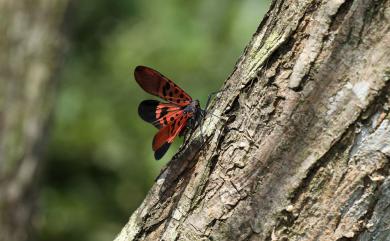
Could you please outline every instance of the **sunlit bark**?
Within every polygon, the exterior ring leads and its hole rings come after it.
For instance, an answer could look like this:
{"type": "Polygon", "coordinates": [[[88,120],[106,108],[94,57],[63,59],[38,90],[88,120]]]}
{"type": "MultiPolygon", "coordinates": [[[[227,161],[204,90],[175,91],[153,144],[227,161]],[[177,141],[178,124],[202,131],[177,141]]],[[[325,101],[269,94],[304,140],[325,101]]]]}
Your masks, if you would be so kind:
{"type": "Polygon", "coordinates": [[[390,145],[390,2],[383,0],[332,0],[324,1],[304,0],[300,1],[275,0],[223,88],[214,104],[214,114],[226,117],[226,122],[214,116],[208,116],[204,130],[207,141],[203,146],[198,135],[176,155],[157,179],[155,184],[142,204],[132,215],[115,241],[132,240],[366,240],[384,241],[390,238],[390,179],[389,175],[390,145]]]}

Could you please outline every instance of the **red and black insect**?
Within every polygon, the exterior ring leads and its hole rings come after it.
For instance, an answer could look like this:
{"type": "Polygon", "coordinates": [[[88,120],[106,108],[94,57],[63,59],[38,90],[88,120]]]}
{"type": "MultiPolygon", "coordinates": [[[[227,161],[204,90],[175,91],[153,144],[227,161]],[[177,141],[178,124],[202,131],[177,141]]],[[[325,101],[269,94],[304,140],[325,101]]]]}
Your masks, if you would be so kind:
{"type": "Polygon", "coordinates": [[[182,136],[197,125],[204,116],[206,112],[200,108],[199,100],[194,100],[184,91],[172,81],[155,70],[144,66],[136,66],[134,73],[135,79],[140,86],[147,92],[169,102],[165,103],[154,100],[145,100],[141,102],[138,108],[139,116],[144,120],[152,124],[159,129],[153,140],[152,146],[154,153],[155,160],[161,159],[168,149],[170,145],[174,140],[176,136],[182,136]]]}

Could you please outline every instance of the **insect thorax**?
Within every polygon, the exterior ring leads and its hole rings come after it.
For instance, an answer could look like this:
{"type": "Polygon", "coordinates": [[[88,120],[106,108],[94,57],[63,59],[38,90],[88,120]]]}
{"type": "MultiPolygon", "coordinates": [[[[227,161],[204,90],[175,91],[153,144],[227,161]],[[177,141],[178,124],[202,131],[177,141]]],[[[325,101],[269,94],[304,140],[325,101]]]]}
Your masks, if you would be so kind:
{"type": "Polygon", "coordinates": [[[197,114],[200,110],[200,105],[198,100],[195,100],[191,101],[189,105],[187,105],[184,109],[184,113],[189,113],[193,115],[191,116],[196,116],[197,114]]]}

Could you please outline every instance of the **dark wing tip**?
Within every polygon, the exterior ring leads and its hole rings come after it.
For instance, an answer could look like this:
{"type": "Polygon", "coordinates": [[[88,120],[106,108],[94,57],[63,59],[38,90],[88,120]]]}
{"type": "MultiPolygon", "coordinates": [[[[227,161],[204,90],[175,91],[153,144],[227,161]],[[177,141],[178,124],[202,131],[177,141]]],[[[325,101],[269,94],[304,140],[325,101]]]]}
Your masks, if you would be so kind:
{"type": "Polygon", "coordinates": [[[167,142],[163,144],[160,148],[155,151],[154,156],[156,160],[160,160],[165,154],[169,148],[170,147],[170,143],[167,142]]]}
{"type": "Polygon", "coordinates": [[[157,107],[159,104],[159,102],[155,100],[144,100],[139,104],[138,111],[139,116],[145,121],[151,123],[155,124],[156,120],[156,111],[157,107]]]}
{"type": "Polygon", "coordinates": [[[134,73],[142,71],[148,68],[148,67],[140,65],[136,66],[136,68],[134,69],[134,73]]]}
{"type": "Polygon", "coordinates": [[[149,93],[156,96],[161,97],[159,94],[159,90],[161,81],[161,77],[160,77],[158,72],[148,67],[144,66],[137,66],[134,71],[134,77],[136,81],[142,89],[148,93],[149,93]]]}
{"type": "Polygon", "coordinates": [[[136,66],[136,68],[134,70],[134,76],[137,82],[139,81],[140,76],[144,73],[147,68],[148,67],[142,66],[136,66]]]}

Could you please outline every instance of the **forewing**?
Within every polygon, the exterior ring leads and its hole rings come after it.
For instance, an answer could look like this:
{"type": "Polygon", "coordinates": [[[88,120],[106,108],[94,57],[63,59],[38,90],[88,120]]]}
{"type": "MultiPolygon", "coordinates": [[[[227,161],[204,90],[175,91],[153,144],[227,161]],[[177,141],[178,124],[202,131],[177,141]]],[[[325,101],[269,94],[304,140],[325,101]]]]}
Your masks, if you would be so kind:
{"type": "Polygon", "coordinates": [[[157,160],[161,159],[168,149],[170,145],[183,129],[186,125],[188,120],[191,116],[190,112],[186,114],[185,115],[183,111],[182,114],[176,118],[170,123],[159,130],[159,131],[154,137],[152,146],[155,153],[155,159],[157,160]]]}
{"type": "Polygon", "coordinates": [[[151,94],[159,97],[170,102],[175,103],[182,106],[188,105],[193,99],[184,91],[172,81],[167,78],[157,71],[145,66],[137,66],[134,71],[134,75],[137,82],[145,91],[151,94]]]}

